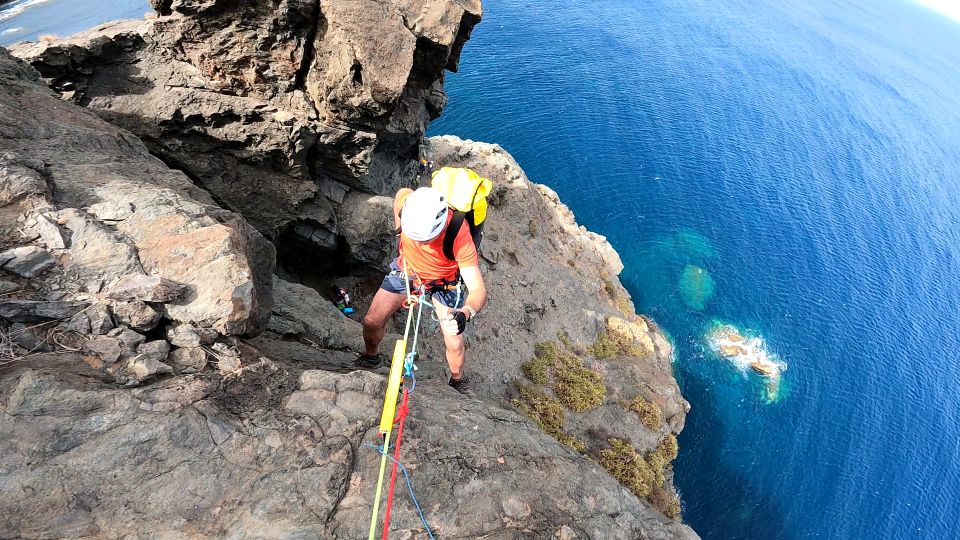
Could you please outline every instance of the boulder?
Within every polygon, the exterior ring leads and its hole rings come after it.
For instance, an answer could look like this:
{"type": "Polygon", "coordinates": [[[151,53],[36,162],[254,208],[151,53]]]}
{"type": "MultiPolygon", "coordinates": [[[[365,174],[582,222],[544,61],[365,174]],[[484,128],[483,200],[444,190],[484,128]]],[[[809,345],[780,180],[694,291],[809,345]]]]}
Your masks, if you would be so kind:
{"type": "Polygon", "coordinates": [[[44,246],[48,250],[60,250],[65,249],[66,243],[58,225],[55,220],[50,217],[45,213],[37,213],[25,223],[24,232],[27,236],[33,236],[37,237],[37,241],[44,246]]]}
{"type": "Polygon", "coordinates": [[[299,284],[291,283],[275,277],[274,282],[275,305],[273,316],[268,324],[268,329],[280,335],[304,337],[325,348],[359,351],[362,344],[362,328],[359,323],[347,317],[329,301],[321,296],[316,290],[299,284]]]}
{"type": "Polygon", "coordinates": [[[29,352],[41,350],[48,350],[45,341],[37,332],[42,332],[42,329],[28,326],[22,323],[15,323],[10,326],[7,337],[22,348],[29,352]]]}
{"type": "Polygon", "coordinates": [[[32,278],[42,273],[56,264],[55,260],[51,256],[47,251],[36,246],[22,246],[5,251],[0,254],[0,261],[4,270],[14,273],[23,277],[32,278]]]}
{"type": "Polygon", "coordinates": [[[128,362],[127,369],[136,377],[137,381],[141,383],[154,377],[159,374],[172,373],[173,371],[172,367],[162,362],[155,353],[149,354],[140,354],[132,358],[128,362]]]}
{"type": "Polygon", "coordinates": [[[213,344],[218,335],[215,330],[207,328],[201,328],[188,324],[172,324],[167,326],[166,331],[166,338],[173,346],[187,348],[213,344]]]}
{"type": "Polygon", "coordinates": [[[16,283],[7,281],[0,281],[0,294],[4,294],[16,291],[21,289],[21,286],[16,283]]]}
{"type": "Polygon", "coordinates": [[[69,258],[64,266],[66,272],[87,285],[88,290],[93,293],[98,293],[106,280],[118,275],[125,275],[134,272],[143,273],[135,248],[129,241],[88,214],[76,209],[67,209],[59,212],[59,219],[70,232],[71,240],[69,250],[69,258]]]}
{"type": "Polygon", "coordinates": [[[124,350],[128,352],[134,352],[138,346],[146,340],[145,336],[126,327],[120,326],[108,332],[107,336],[117,338],[120,342],[124,350]]]}
{"type": "Polygon", "coordinates": [[[113,305],[111,309],[114,318],[118,324],[126,325],[135,330],[142,331],[147,331],[155,328],[159,321],[161,316],[159,312],[149,305],[140,301],[132,301],[128,302],[118,302],[113,305]]]}
{"type": "MultiPolygon", "coordinates": [[[[0,166],[21,176],[32,176],[24,170],[42,170],[45,189],[41,196],[63,209],[56,213],[58,223],[70,231],[70,245],[64,257],[64,270],[70,278],[84,284],[89,292],[99,293],[103,285],[123,276],[147,274],[183,285],[187,289],[182,297],[159,306],[166,318],[212,327],[226,335],[255,333],[263,327],[272,309],[271,279],[275,258],[274,246],[235,213],[217,207],[208,193],[196,186],[185,174],[172,170],[148,152],[140,139],[70,104],[58,100],[37,83],[37,73],[0,50],[0,107],[17,113],[0,117],[0,166]],[[48,145],[49,140],[70,141],[69,145],[48,145]]],[[[96,54],[119,55],[125,46],[97,40],[96,54]]]]}
{"type": "Polygon", "coordinates": [[[169,356],[170,361],[183,373],[189,373],[201,371],[204,369],[207,363],[207,352],[201,347],[189,347],[185,348],[179,348],[172,351],[169,356]]]}
{"type": "Polygon", "coordinates": [[[117,361],[120,357],[123,350],[120,339],[106,336],[97,336],[87,341],[84,345],[84,351],[90,354],[96,354],[104,363],[111,364],[117,361]]]}
{"type": "Polygon", "coordinates": [[[161,277],[138,274],[123,276],[109,288],[107,296],[113,300],[126,301],[136,300],[146,302],[169,302],[180,298],[186,290],[184,286],[161,277]]]}
{"type": "Polygon", "coordinates": [[[164,340],[154,340],[141,343],[136,349],[138,354],[149,354],[154,356],[161,361],[166,361],[167,358],[170,352],[170,344],[164,340]]]}
{"type": "Polygon", "coordinates": [[[92,334],[99,335],[105,334],[114,328],[114,324],[110,315],[108,306],[104,304],[94,304],[85,312],[89,320],[92,334]]]}
{"type": "Polygon", "coordinates": [[[0,206],[5,206],[30,196],[43,197],[47,192],[47,184],[38,171],[25,165],[7,162],[0,160],[0,206]]]}

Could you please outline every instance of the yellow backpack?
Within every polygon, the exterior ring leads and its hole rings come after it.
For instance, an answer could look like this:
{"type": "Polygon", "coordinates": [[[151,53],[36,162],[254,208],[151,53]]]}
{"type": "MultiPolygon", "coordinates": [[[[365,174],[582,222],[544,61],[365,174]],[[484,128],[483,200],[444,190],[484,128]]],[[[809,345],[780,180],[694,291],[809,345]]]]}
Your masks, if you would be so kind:
{"type": "Polygon", "coordinates": [[[432,174],[431,187],[441,192],[453,212],[453,217],[445,233],[443,244],[443,253],[450,260],[455,260],[453,249],[454,241],[463,223],[466,222],[470,228],[470,233],[476,247],[478,248],[482,239],[482,232],[488,208],[487,197],[492,190],[493,184],[491,180],[481,177],[471,169],[450,167],[443,167],[432,174]]]}

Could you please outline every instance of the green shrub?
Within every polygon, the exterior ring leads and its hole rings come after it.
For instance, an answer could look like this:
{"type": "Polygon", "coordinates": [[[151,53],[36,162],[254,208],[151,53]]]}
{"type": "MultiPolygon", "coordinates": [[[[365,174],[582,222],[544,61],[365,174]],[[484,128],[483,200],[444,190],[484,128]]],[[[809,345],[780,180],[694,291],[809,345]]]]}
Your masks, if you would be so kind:
{"type": "Polygon", "coordinates": [[[565,420],[563,408],[557,400],[550,397],[540,389],[534,386],[518,383],[516,387],[519,396],[513,400],[513,404],[526,415],[542,430],[564,444],[571,447],[580,452],[585,450],[584,443],[564,432],[563,428],[565,420]]]}
{"type": "Polygon", "coordinates": [[[677,457],[678,451],[678,445],[675,435],[671,434],[662,439],[655,450],[647,455],[646,459],[655,476],[655,485],[661,486],[665,483],[666,473],[672,461],[677,457]]]}
{"type": "Polygon", "coordinates": [[[556,344],[552,342],[540,342],[535,345],[535,356],[551,364],[556,360],[559,354],[559,350],[556,344]]]}
{"type": "Polygon", "coordinates": [[[545,360],[539,357],[536,357],[525,362],[521,366],[521,370],[527,379],[536,384],[542,385],[547,383],[547,370],[549,366],[545,360]]]}
{"type": "Polygon", "coordinates": [[[614,317],[608,319],[605,329],[600,332],[595,342],[590,348],[591,355],[599,359],[623,356],[642,356],[646,353],[637,343],[635,338],[625,326],[630,323],[614,317]]]}
{"type": "Polygon", "coordinates": [[[577,359],[577,365],[558,366],[554,373],[554,381],[553,390],[560,402],[574,412],[582,412],[601,405],[606,397],[606,388],[602,378],[599,374],[584,367],[581,360],[577,359]]]}
{"type": "Polygon", "coordinates": [[[643,425],[647,428],[653,431],[659,430],[663,421],[661,408],[654,403],[645,399],[641,395],[634,399],[625,403],[624,406],[628,409],[636,413],[643,425]]]}
{"type": "Polygon", "coordinates": [[[654,474],[646,460],[643,459],[629,443],[617,438],[610,438],[608,441],[611,447],[600,451],[599,456],[599,463],[615,478],[639,497],[644,498],[650,494],[654,486],[654,474]]]}

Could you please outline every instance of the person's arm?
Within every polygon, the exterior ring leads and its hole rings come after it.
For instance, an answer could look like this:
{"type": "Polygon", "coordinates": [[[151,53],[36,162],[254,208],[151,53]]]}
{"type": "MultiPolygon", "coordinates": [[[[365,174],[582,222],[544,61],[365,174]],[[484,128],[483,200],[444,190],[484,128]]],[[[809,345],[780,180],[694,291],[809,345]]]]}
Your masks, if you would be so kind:
{"type": "Polygon", "coordinates": [[[478,313],[487,303],[488,293],[481,273],[478,266],[462,267],[460,273],[463,280],[468,289],[468,295],[463,308],[446,310],[438,308],[438,314],[443,332],[452,335],[462,334],[466,324],[472,317],[471,310],[478,313]]]}
{"type": "Polygon", "coordinates": [[[400,214],[406,199],[413,191],[411,188],[401,188],[397,193],[393,205],[393,209],[395,221],[395,230],[399,230],[401,225],[400,214]]]}
{"type": "Polygon", "coordinates": [[[468,305],[473,311],[478,313],[485,307],[488,297],[488,293],[481,273],[478,266],[460,268],[461,276],[468,290],[468,295],[463,310],[467,312],[469,320],[471,311],[466,309],[468,305]]]}

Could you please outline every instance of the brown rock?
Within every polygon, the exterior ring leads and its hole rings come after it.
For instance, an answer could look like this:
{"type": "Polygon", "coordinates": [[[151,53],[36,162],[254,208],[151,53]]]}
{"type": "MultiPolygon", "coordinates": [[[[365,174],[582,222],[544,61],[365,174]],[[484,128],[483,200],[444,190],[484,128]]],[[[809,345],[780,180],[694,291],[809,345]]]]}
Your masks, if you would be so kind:
{"type": "Polygon", "coordinates": [[[129,302],[119,302],[113,305],[111,309],[114,317],[118,324],[126,325],[135,330],[143,331],[147,331],[155,328],[159,321],[161,316],[159,312],[152,307],[141,301],[133,301],[129,302]]]}
{"type": "Polygon", "coordinates": [[[187,373],[201,371],[204,369],[207,363],[207,352],[201,347],[189,347],[187,348],[179,348],[172,351],[169,358],[182,372],[187,373]]]}
{"type": "Polygon", "coordinates": [[[108,297],[115,300],[126,301],[138,300],[145,302],[169,302],[177,299],[184,294],[186,288],[182,285],[160,277],[137,274],[124,276],[112,286],[108,292],[108,297]]]}
{"type": "Polygon", "coordinates": [[[116,338],[105,336],[98,336],[87,341],[84,345],[84,351],[96,355],[107,364],[111,364],[115,362],[119,359],[122,352],[121,341],[116,338]]]}

